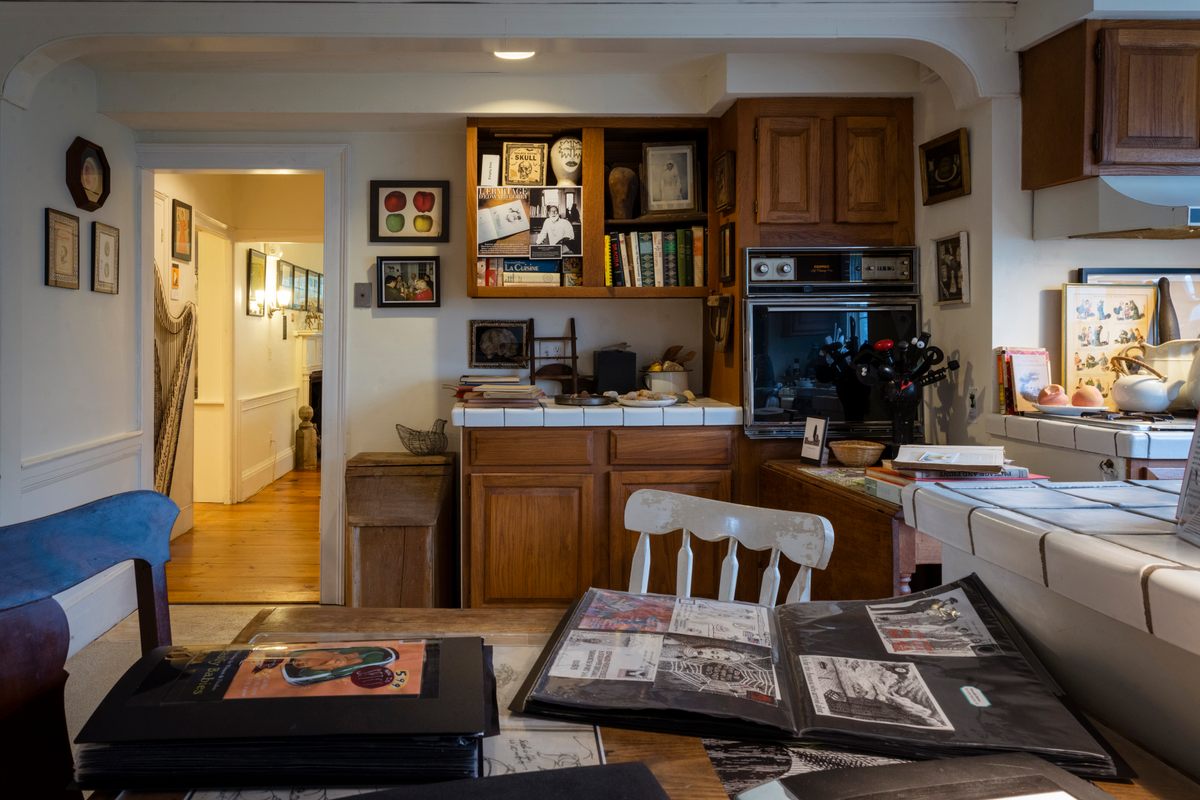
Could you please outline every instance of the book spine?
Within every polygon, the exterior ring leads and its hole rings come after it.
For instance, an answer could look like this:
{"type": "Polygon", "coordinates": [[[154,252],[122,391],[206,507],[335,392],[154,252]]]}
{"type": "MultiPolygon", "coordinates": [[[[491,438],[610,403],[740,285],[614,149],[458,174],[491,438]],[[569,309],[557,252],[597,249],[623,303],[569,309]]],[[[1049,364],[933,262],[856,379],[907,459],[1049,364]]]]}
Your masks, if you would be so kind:
{"type": "Polygon", "coordinates": [[[1005,380],[1005,355],[1003,347],[996,350],[996,372],[997,386],[998,412],[1002,414],[1008,413],[1007,408],[1007,404],[1005,380]]]}
{"type": "Polygon", "coordinates": [[[651,235],[654,281],[653,286],[660,287],[665,286],[664,279],[663,250],[662,247],[662,231],[652,231],[651,235]]]}
{"type": "Polygon", "coordinates": [[[662,232],[662,238],[664,285],[674,287],[680,285],[679,281],[678,260],[676,233],[674,230],[662,232]]]}
{"type": "Polygon", "coordinates": [[[692,234],[690,229],[681,229],[676,232],[677,248],[677,256],[679,260],[679,286],[694,286],[692,258],[692,234]]]}
{"type": "Polygon", "coordinates": [[[608,241],[608,257],[611,263],[612,283],[613,287],[622,287],[626,286],[623,254],[618,235],[614,233],[607,237],[608,241]]]}
{"type": "Polygon", "coordinates": [[[627,254],[631,277],[632,285],[639,287],[643,285],[642,281],[639,252],[639,245],[637,233],[629,232],[626,237],[627,254]]]}
{"type": "Polygon", "coordinates": [[[543,285],[556,286],[560,285],[561,277],[559,273],[520,273],[506,272],[504,275],[504,285],[543,285]]]}
{"type": "Polygon", "coordinates": [[[611,243],[611,236],[606,234],[604,237],[604,286],[609,287],[614,286],[613,264],[611,243]]]}
{"type": "Polygon", "coordinates": [[[693,286],[707,286],[705,243],[705,227],[697,225],[692,228],[693,240],[693,286]]]}
{"type": "Polygon", "coordinates": [[[640,285],[648,287],[656,286],[653,246],[653,236],[651,232],[640,232],[637,234],[640,269],[642,280],[640,285]]]}
{"type": "Polygon", "coordinates": [[[885,501],[900,505],[902,500],[903,487],[883,481],[878,480],[869,476],[864,478],[864,489],[866,493],[885,501]]]}

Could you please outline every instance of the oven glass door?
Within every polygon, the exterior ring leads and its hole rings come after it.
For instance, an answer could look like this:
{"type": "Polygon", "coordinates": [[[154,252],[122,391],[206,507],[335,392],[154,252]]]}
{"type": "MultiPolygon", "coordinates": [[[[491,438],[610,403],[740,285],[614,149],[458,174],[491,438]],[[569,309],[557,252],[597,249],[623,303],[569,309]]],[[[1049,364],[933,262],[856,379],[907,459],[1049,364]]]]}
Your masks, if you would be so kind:
{"type": "Polygon", "coordinates": [[[863,344],[885,339],[910,339],[918,334],[919,297],[878,300],[849,299],[779,300],[760,299],[747,301],[746,372],[746,431],[752,435],[802,435],[806,416],[829,417],[831,433],[845,435],[891,435],[891,411],[879,387],[860,384],[851,366],[842,359],[828,359],[821,351],[829,352],[831,343],[841,341],[852,358],[863,344]]]}

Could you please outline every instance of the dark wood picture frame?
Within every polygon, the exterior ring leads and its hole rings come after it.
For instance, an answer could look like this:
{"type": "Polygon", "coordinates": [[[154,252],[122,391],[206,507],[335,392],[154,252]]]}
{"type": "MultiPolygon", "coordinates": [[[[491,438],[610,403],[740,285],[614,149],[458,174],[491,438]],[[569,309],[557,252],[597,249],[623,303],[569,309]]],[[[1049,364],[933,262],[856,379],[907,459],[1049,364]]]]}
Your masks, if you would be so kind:
{"type": "Polygon", "coordinates": [[[370,182],[369,205],[369,241],[373,243],[433,243],[449,241],[449,216],[450,194],[449,181],[427,180],[423,181],[403,180],[374,180],[370,182]]]}
{"type": "Polygon", "coordinates": [[[79,217],[68,213],[46,208],[45,213],[45,285],[54,287],[72,289],[79,289],[79,217]]]}
{"type": "Polygon", "coordinates": [[[736,267],[735,262],[736,244],[734,223],[730,222],[721,226],[719,230],[719,274],[720,284],[729,285],[734,283],[736,279],[736,267]]]}
{"type": "Polygon", "coordinates": [[[190,262],[192,257],[193,207],[177,199],[172,199],[171,247],[171,255],[173,259],[190,262]]]}
{"type": "Polygon", "coordinates": [[[529,366],[531,342],[531,321],[527,319],[512,320],[471,320],[469,332],[469,367],[473,369],[488,368],[524,369],[529,366]]]}
{"type": "Polygon", "coordinates": [[[92,251],[92,264],[91,289],[95,292],[113,294],[119,294],[120,250],[120,232],[118,228],[93,220],[91,241],[92,251]]]}
{"type": "Polygon", "coordinates": [[[919,145],[920,168],[923,205],[931,205],[969,194],[971,190],[971,176],[968,137],[968,130],[963,127],[919,145]]]}
{"type": "Polygon", "coordinates": [[[695,142],[660,142],[643,144],[642,183],[643,216],[674,215],[700,212],[701,207],[696,152],[695,142]],[[673,172],[675,177],[668,177],[673,172]]]}
{"type": "Polygon", "coordinates": [[[111,193],[111,168],[102,147],[81,137],[76,137],[66,152],[66,183],[76,207],[86,211],[95,211],[103,206],[111,193]]]}
{"type": "Polygon", "coordinates": [[[246,279],[246,314],[250,316],[264,316],[267,302],[266,293],[266,275],[267,257],[265,253],[250,248],[247,252],[246,279]]]}
{"type": "Polygon", "coordinates": [[[731,212],[735,209],[736,193],[735,155],[733,151],[725,151],[715,158],[713,166],[714,200],[717,210],[721,212],[731,212]]]}
{"type": "Polygon", "coordinates": [[[439,307],[441,303],[440,257],[436,256],[419,256],[411,257],[379,256],[376,263],[377,306],[384,308],[439,307]]]}

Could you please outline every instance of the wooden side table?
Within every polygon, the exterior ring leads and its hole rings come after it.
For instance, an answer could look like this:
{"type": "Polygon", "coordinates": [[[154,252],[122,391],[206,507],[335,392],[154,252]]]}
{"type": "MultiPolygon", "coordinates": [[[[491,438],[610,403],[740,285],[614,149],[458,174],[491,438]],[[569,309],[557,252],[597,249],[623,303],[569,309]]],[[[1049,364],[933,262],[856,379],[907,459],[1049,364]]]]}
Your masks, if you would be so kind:
{"type": "Polygon", "coordinates": [[[941,564],[940,543],[904,524],[901,506],[867,494],[860,479],[864,471],[845,468],[822,468],[792,459],[764,462],[760,470],[760,506],[820,514],[830,520],[834,530],[834,547],[827,569],[813,572],[812,600],[870,599],[910,593],[910,580],[919,564],[941,564]]]}
{"type": "Polygon", "coordinates": [[[348,460],[346,470],[347,533],[346,540],[346,604],[355,607],[448,607],[456,605],[455,568],[455,455],[418,456],[397,452],[363,452],[348,460]]]}

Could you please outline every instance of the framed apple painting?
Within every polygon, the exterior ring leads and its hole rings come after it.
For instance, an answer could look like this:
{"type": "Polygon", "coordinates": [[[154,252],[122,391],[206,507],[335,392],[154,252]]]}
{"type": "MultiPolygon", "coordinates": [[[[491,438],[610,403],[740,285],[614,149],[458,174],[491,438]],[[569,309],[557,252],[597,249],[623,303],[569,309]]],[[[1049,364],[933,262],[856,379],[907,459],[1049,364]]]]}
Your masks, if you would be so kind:
{"type": "Polygon", "coordinates": [[[448,221],[449,181],[374,180],[370,182],[370,208],[369,231],[370,241],[378,243],[417,242],[449,242],[448,221]]]}

